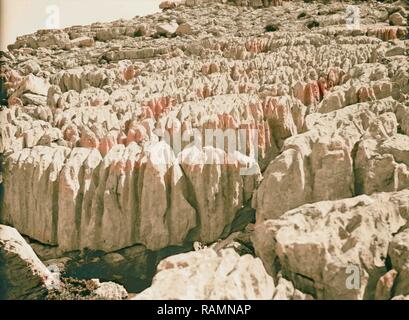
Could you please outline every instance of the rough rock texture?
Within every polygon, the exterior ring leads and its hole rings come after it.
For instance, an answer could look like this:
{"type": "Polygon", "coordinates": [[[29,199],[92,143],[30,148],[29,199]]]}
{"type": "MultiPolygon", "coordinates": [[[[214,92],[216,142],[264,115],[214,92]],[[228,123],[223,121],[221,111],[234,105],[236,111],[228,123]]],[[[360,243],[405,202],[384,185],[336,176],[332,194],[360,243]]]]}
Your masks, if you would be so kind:
{"type": "Polygon", "coordinates": [[[48,289],[58,285],[58,279],[54,278],[51,273],[38,258],[31,247],[30,247],[16,229],[4,225],[0,225],[0,300],[22,300],[41,299],[45,298],[48,289]]]}
{"type": "Polygon", "coordinates": [[[122,300],[127,298],[128,294],[124,287],[115,283],[111,282],[102,282],[102,283],[97,279],[93,279],[93,281],[97,287],[93,292],[96,296],[102,299],[107,300],[122,300]]]}
{"type": "Polygon", "coordinates": [[[64,276],[61,279],[61,285],[57,288],[53,290],[50,290],[47,296],[47,300],[123,300],[128,298],[128,294],[124,287],[112,282],[102,282],[98,279],[83,280],[64,276]]]}
{"type": "MultiPolygon", "coordinates": [[[[66,285],[60,278],[64,270],[64,259],[49,261],[47,268],[39,259],[31,247],[19,233],[16,229],[4,225],[0,225],[0,300],[40,300],[48,298],[52,292],[61,292],[66,290],[66,285]]],[[[92,291],[88,294],[97,300],[122,300],[127,298],[128,294],[124,287],[113,282],[100,282],[99,279],[92,279],[92,291]]],[[[74,298],[71,292],[65,297],[61,296],[61,298],[66,299],[74,298]]]]}
{"type": "MultiPolygon", "coordinates": [[[[409,178],[409,112],[408,7],[405,1],[305,1],[257,0],[168,0],[159,5],[163,12],[148,16],[56,30],[43,30],[21,37],[0,55],[0,149],[2,165],[0,222],[13,226],[33,241],[33,247],[45,261],[66,256],[78,270],[72,272],[94,278],[88,271],[95,267],[105,280],[141,281],[147,286],[159,260],[192,249],[194,243],[211,246],[217,252],[234,247],[238,252],[254,254],[249,235],[268,273],[274,277],[273,291],[268,298],[281,299],[315,298],[322,299],[387,299],[408,295],[409,282],[406,237],[409,178]],[[355,288],[349,272],[359,268],[359,286],[355,288]]],[[[224,259],[207,252],[218,265],[242,259],[236,256],[224,259]]],[[[267,297],[250,291],[236,292],[234,297],[267,297]]],[[[181,287],[180,296],[189,297],[187,291],[189,287],[181,287]]],[[[147,291],[156,297],[157,283],[147,291]]],[[[234,262],[236,271],[248,265],[234,262]]],[[[213,283],[216,295],[225,291],[213,283]]],[[[178,278],[179,270],[168,272],[178,278]]],[[[127,289],[140,286],[127,283],[127,289]]]]}
{"type": "Polygon", "coordinates": [[[185,299],[204,300],[239,300],[272,299],[275,289],[273,280],[265,271],[262,262],[257,258],[255,258],[250,255],[239,256],[233,249],[228,249],[222,250],[217,253],[211,249],[205,249],[197,251],[170,257],[164,260],[158,265],[157,272],[153,280],[152,286],[133,298],[139,300],[143,299],[158,300],[181,300],[185,299]]]}
{"type": "MultiPolygon", "coordinates": [[[[252,202],[259,219],[275,217],[303,203],[351,196],[361,192],[390,191],[387,186],[366,186],[378,183],[362,175],[355,178],[353,149],[365,131],[383,131],[387,135],[395,134],[398,124],[405,131],[407,107],[400,103],[406,94],[407,64],[403,63],[406,29],[402,26],[381,25],[391,6],[378,4],[361,6],[362,15],[360,32],[345,28],[345,5],[336,3],[328,9],[318,3],[304,5],[279,1],[236,1],[236,6],[218,1],[168,1],[160,6],[166,10],[156,15],[111,23],[69,28],[57,31],[40,31],[35,34],[21,37],[11,47],[1,71],[8,94],[8,108],[2,111],[1,149],[7,154],[5,168],[5,191],[2,221],[15,226],[23,233],[40,242],[60,246],[65,252],[83,248],[112,251],[136,244],[155,250],[182,243],[188,239],[209,242],[215,241],[232,221],[236,213],[249,200],[261,177],[257,167],[252,177],[240,177],[239,169],[252,164],[251,159],[219,148],[195,148],[183,140],[179,152],[172,143],[173,153],[164,142],[160,132],[184,134],[205,129],[258,130],[258,163],[265,177],[252,202]],[[234,157],[232,165],[189,165],[189,159],[200,157],[215,160],[234,157]],[[316,9],[320,10],[319,27],[306,32],[305,25],[316,9]],[[265,32],[272,14],[280,27],[277,32],[265,32]],[[378,129],[379,121],[387,116],[388,128],[378,129]],[[360,179],[365,181],[359,187],[365,190],[356,190],[354,183],[360,179]],[[400,120],[391,115],[400,111],[400,120]],[[330,171],[326,163],[334,163],[330,171]],[[299,18],[300,11],[307,15],[299,18]]],[[[392,182],[399,190],[407,184],[405,168],[399,164],[397,181],[392,182]]]]}
{"type": "Polygon", "coordinates": [[[349,199],[319,202],[305,205],[287,212],[278,219],[271,219],[257,225],[253,237],[256,254],[262,259],[267,271],[273,276],[280,270],[285,277],[292,280],[296,288],[319,299],[374,299],[376,291],[378,297],[391,297],[385,291],[387,286],[391,290],[396,275],[389,274],[390,280],[380,278],[391,268],[389,259],[393,268],[399,271],[398,279],[402,275],[403,279],[398,281],[397,292],[404,294],[406,286],[404,280],[408,278],[402,274],[401,269],[405,270],[405,256],[402,249],[406,233],[400,233],[402,227],[406,227],[409,213],[409,191],[405,190],[395,193],[382,193],[371,196],[364,195],[349,199]],[[357,272],[358,287],[348,287],[348,280],[355,267],[357,272]]]}

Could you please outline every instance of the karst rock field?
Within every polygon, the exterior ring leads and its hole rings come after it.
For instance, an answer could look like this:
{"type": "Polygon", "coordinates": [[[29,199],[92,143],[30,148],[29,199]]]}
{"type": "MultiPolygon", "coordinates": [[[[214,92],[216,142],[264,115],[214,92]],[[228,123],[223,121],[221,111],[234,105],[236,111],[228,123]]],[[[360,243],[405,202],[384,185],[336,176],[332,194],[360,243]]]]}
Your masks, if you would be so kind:
{"type": "Polygon", "coordinates": [[[339,299],[368,300],[409,299],[409,5],[405,1],[187,0],[162,2],[158,13],[126,20],[71,27],[60,30],[42,30],[20,37],[0,54],[1,74],[0,146],[1,157],[0,266],[0,299],[239,299],[310,300],[339,299]]]}

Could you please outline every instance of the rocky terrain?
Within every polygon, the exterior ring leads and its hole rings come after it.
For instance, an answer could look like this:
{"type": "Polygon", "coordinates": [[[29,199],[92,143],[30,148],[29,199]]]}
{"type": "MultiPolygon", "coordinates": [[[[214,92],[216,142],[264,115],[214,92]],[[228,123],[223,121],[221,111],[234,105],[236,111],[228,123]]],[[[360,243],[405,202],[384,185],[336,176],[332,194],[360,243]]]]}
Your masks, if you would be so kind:
{"type": "Polygon", "coordinates": [[[1,78],[0,145],[1,160],[0,263],[0,299],[76,299],[88,295],[94,299],[404,299],[409,298],[409,64],[408,2],[398,1],[179,0],[162,2],[160,14],[56,30],[40,30],[34,34],[21,36],[0,55],[1,78]],[[75,294],[63,292],[77,286],[75,294]]]}

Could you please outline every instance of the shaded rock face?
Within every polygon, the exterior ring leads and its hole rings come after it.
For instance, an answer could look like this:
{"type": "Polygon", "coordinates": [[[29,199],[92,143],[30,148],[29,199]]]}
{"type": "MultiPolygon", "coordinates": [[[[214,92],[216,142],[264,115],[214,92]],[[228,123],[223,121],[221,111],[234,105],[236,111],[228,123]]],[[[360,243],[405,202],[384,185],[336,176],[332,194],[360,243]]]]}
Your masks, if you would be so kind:
{"type": "MultiPolygon", "coordinates": [[[[43,260],[68,259],[67,274],[87,279],[98,278],[120,282],[129,290],[138,292],[150,285],[156,266],[162,260],[151,288],[141,294],[139,298],[324,299],[387,299],[408,295],[406,250],[407,204],[409,181],[409,82],[407,7],[404,3],[314,1],[246,0],[164,0],[160,14],[56,30],[44,30],[18,38],[0,58],[0,150],[2,161],[0,188],[0,222],[14,227],[31,240],[33,248],[43,260]],[[227,268],[240,279],[243,289],[238,291],[230,277],[195,273],[208,258],[211,268],[227,268]],[[213,248],[170,257],[191,250],[194,243],[213,248]],[[257,258],[236,255],[231,248],[260,257],[268,276],[257,258]],[[176,291],[164,290],[182,279],[187,282],[176,291]],[[194,291],[194,286],[212,286],[212,292],[194,291]],[[359,20],[351,20],[351,10],[359,10],[359,20]]],[[[106,295],[123,296],[120,289],[106,285],[106,295]]]]}

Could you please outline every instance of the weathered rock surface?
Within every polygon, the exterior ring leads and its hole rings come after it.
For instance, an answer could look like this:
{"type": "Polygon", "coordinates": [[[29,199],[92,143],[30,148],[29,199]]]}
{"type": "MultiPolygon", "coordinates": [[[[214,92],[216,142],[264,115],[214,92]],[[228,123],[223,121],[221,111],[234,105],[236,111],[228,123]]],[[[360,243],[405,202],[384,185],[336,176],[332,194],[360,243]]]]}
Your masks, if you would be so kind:
{"type": "Polygon", "coordinates": [[[189,262],[193,267],[162,269],[156,278],[171,277],[162,284],[157,282],[140,296],[159,297],[161,285],[169,287],[182,276],[187,279],[200,277],[191,270],[207,254],[216,268],[228,264],[243,281],[246,289],[234,291],[234,280],[225,289],[221,279],[206,274],[203,280],[215,289],[211,292],[194,291],[190,284],[168,293],[169,297],[301,299],[317,298],[386,299],[408,295],[409,272],[405,242],[409,180],[409,118],[408,5],[403,1],[388,3],[373,1],[331,1],[233,0],[171,0],[160,3],[161,12],[145,17],[52,30],[44,30],[20,37],[0,57],[0,151],[2,162],[0,223],[11,225],[33,241],[33,248],[46,260],[68,256],[78,268],[78,274],[87,273],[94,266],[108,280],[139,279],[146,287],[158,261],[169,255],[191,250],[195,241],[210,246],[217,252],[228,252],[225,257],[207,250],[169,258],[189,262]],[[245,270],[257,262],[249,256],[240,257],[223,248],[233,248],[242,253],[254,253],[248,236],[251,232],[255,250],[277,285],[256,288],[249,284],[245,270]],[[344,286],[352,266],[360,268],[359,287],[351,290],[344,286]],[[351,10],[359,10],[359,19],[351,21],[351,10]],[[242,232],[249,222],[256,224],[242,232]]]}
{"type": "Polygon", "coordinates": [[[397,295],[409,295],[409,281],[408,277],[409,273],[409,258],[408,251],[409,229],[405,229],[405,230],[395,235],[391,242],[389,246],[388,253],[391,260],[391,264],[397,274],[392,281],[393,285],[393,289],[392,294],[397,295]]]}
{"type": "MultiPolygon", "coordinates": [[[[62,274],[65,273],[66,264],[69,263],[69,258],[51,260],[47,262],[48,267],[40,261],[36,254],[30,246],[17,230],[11,227],[4,225],[0,225],[0,300],[40,300],[48,298],[50,293],[55,292],[60,292],[67,290],[66,285],[61,279],[62,274]]],[[[128,298],[128,293],[124,287],[113,282],[102,282],[98,279],[92,279],[92,293],[93,299],[104,300],[122,300],[128,298]]],[[[69,299],[70,295],[64,297],[64,299],[69,299]]]]}
{"type": "Polygon", "coordinates": [[[43,299],[47,296],[47,291],[54,286],[58,286],[58,279],[54,278],[51,273],[38,258],[31,247],[30,247],[16,229],[4,225],[0,225],[0,299],[5,300],[22,300],[43,299]]]}
{"type": "Polygon", "coordinates": [[[273,280],[265,271],[261,261],[249,255],[240,256],[232,249],[228,249],[222,250],[217,253],[211,249],[205,249],[197,251],[170,257],[164,260],[158,265],[157,272],[153,280],[152,286],[141,293],[134,298],[140,300],[148,299],[153,300],[160,300],[164,299],[171,300],[191,299],[198,300],[239,300],[272,299],[275,288],[273,280]]]}
{"type": "Polygon", "coordinates": [[[97,288],[93,291],[93,295],[94,294],[98,297],[105,300],[122,300],[127,298],[128,294],[124,287],[115,283],[111,282],[102,282],[102,283],[97,279],[92,279],[92,280],[96,285],[97,288]]]}

